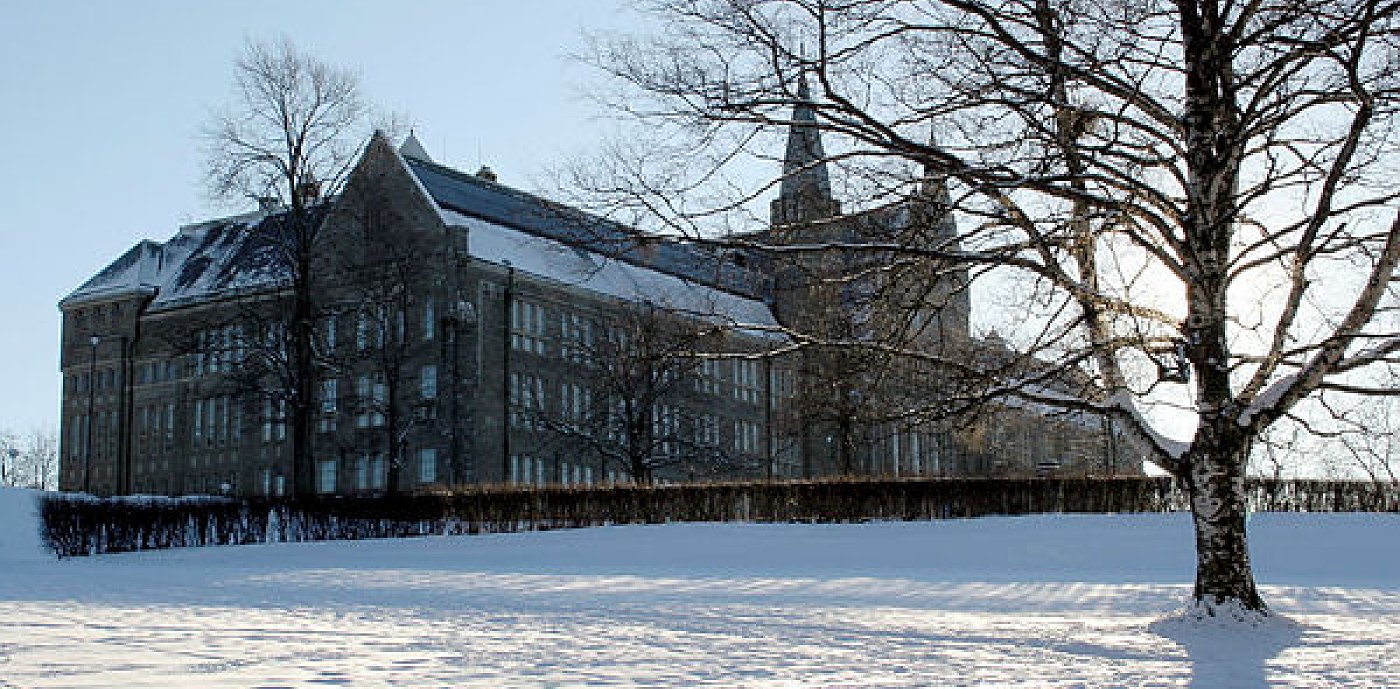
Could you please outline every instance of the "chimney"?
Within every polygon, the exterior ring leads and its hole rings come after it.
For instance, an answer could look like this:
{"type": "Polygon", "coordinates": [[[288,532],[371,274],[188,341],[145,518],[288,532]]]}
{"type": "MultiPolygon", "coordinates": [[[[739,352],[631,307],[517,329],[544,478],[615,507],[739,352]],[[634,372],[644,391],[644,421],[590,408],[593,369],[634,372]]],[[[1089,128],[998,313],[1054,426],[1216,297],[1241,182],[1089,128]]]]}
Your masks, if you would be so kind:
{"type": "Polygon", "coordinates": [[[476,173],[476,177],[492,182],[498,182],[498,176],[489,166],[483,165],[476,173]]]}

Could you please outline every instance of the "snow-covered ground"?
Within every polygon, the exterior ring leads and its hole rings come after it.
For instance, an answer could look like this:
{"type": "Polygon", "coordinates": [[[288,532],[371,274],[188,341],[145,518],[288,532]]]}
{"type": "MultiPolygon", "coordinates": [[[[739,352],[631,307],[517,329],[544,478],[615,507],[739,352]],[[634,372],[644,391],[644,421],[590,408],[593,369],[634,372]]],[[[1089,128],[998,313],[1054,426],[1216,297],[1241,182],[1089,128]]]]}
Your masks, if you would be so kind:
{"type": "Polygon", "coordinates": [[[1400,515],[1255,515],[1250,522],[1257,570],[1271,605],[1290,619],[1252,630],[1187,622],[1169,615],[1183,605],[1192,569],[1190,524],[1184,515],[1056,516],[856,525],[675,525],[374,542],[295,544],[180,550],[52,561],[14,554],[33,549],[0,500],[0,610],[0,687],[259,687],[326,686],[491,687],[643,686],[670,687],[1400,687],[1400,515]]]}

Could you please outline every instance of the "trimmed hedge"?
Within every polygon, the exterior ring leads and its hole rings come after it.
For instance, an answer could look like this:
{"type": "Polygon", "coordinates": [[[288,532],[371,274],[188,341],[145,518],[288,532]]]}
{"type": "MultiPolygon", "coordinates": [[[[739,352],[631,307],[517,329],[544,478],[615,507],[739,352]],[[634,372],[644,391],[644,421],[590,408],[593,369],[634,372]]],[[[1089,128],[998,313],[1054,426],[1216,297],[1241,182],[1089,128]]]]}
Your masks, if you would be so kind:
{"type": "MultiPolygon", "coordinates": [[[[55,494],[44,498],[42,513],[50,546],[60,557],[175,547],[317,540],[342,540],[470,533],[491,533],[670,522],[859,522],[875,520],[921,520],[1043,513],[1116,513],[1180,511],[1186,509],[1185,495],[1167,478],[1116,478],[1011,479],[1001,478],[870,478],[649,486],[567,487],[467,487],[453,493],[389,497],[337,497],[300,501],[238,500],[215,498],[108,498],[55,494]]],[[[1246,488],[1251,511],[1400,511],[1400,486],[1356,481],[1289,481],[1251,480],[1246,488]]]]}

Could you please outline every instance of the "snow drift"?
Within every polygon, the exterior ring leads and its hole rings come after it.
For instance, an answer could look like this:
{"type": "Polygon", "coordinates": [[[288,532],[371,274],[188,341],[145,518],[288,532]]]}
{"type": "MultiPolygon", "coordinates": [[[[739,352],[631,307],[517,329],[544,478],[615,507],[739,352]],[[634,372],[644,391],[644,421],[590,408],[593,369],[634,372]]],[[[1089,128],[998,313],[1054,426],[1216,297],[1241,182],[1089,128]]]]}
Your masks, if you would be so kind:
{"type": "Polygon", "coordinates": [[[0,566],[7,563],[44,561],[56,559],[43,541],[39,505],[40,491],[15,488],[0,488],[0,566]]]}

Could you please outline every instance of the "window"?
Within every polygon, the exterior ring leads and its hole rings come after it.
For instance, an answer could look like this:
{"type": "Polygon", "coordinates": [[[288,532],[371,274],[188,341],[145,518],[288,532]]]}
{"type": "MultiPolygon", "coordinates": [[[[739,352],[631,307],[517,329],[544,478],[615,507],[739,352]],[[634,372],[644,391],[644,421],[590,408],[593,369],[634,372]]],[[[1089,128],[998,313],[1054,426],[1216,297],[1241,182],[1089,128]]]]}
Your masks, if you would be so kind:
{"type": "Polygon", "coordinates": [[[521,454],[511,456],[511,473],[510,482],[520,484],[542,484],[544,480],[544,472],[545,468],[543,460],[528,454],[521,454]]]}
{"type": "Polygon", "coordinates": [[[574,363],[586,363],[590,358],[593,347],[593,335],[592,324],[582,316],[576,313],[563,313],[561,317],[560,345],[561,349],[560,356],[565,359],[574,363]]]}
{"type": "Polygon", "coordinates": [[[361,311],[356,314],[356,333],[355,337],[356,343],[356,348],[361,351],[367,349],[369,340],[369,317],[365,312],[361,311]]]}
{"type": "Polygon", "coordinates": [[[420,385],[422,398],[426,400],[432,400],[437,398],[437,367],[434,365],[426,365],[421,368],[420,385]]]}
{"type": "Polygon", "coordinates": [[[698,392],[715,395],[720,394],[723,377],[722,361],[715,359],[706,359],[701,361],[701,370],[696,382],[698,392]]]}
{"type": "MultiPolygon", "coordinates": [[[[242,416],[242,408],[236,403],[231,403],[229,411],[229,433],[231,441],[238,442],[241,440],[242,434],[241,420],[242,416]]],[[[225,398],[227,402],[229,398],[225,398]]]]}
{"type": "Polygon", "coordinates": [[[374,490],[384,490],[386,483],[386,464],[384,454],[376,453],[370,457],[370,476],[371,488],[374,490]]]}
{"type": "Polygon", "coordinates": [[[212,446],[217,439],[217,400],[213,399],[205,400],[204,408],[206,417],[205,424],[205,435],[206,445],[212,446]]]}
{"type": "Polygon", "coordinates": [[[653,440],[662,455],[669,456],[674,456],[678,450],[677,437],[679,429],[679,415],[674,407],[662,404],[654,404],[652,410],[652,426],[653,440]]]}
{"type": "Polygon", "coordinates": [[[335,352],[337,335],[336,328],[336,317],[332,314],[325,319],[323,327],[323,332],[325,351],[331,353],[335,352]]]}
{"type": "Polygon", "coordinates": [[[511,319],[511,340],[513,349],[544,355],[546,351],[546,332],[545,309],[542,305],[516,300],[511,303],[510,315],[511,319]]]}
{"type": "Polygon", "coordinates": [[[273,477],[271,468],[265,468],[260,471],[260,491],[263,496],[271,496],[273,485],[272,481],[273,477]]]}
{"type": "Polygon", "coordinates": [[[418,463],[418,481],[425,484],[437,482],[437,451],[433,448],[424,448],[419,450],[418,463]]]}
{"type": "Polygon", "coordinates": [[[359,491],[365,491],[369,488],[370,458],[367,454],[362,454],[356,458],[355,467],[355,489],[359,491]]]}
{"type": "Polygon", "coordinates": [[[193,423],[193,438],[195,446],[201,444],[204,436],[203,428],[204,410],[204,400],[199,399],[194,400],[193,423]]]}
{"type": "Polygon", "coordinates": [[[511,426],[518,428],[537,428],[541,421],[541,417],[545,409],[544,379],[531,374],[511,373],[510,381],[511,426]]]}
{"type": "Polygon", "coordinates": [[[376,427],[381,427],[386,423],[385,410],[387,403],[387,386],[382,380],[376,377],[372,387],[372,401],[373,407],[370,420],[372,425],[376,427]]]}
{"type": "Polygon", "coordinates": [[[275,405],[275,439],[280,442],[286,440],[287,426],[287,405],[285,399],[278,399],[275,405]]]}
{"type": "Polygon", "coordinates": [[[338,379],[330,378],[321,381],[320,386],[321,408],[322,415],[318,422],[318,427],[321,432],[330,432],[336,430],[336,415],[338,408],[338,379]]]}
{"type": "Polygon", "coordinates": [[[747,360],[735,360],[732,367],[735,399],[742,402],[755,403],[759,402],[759,385],[758,362],[747,360]]]}
{"type": "Polygon", "coordinates": [[[695,418],[695,439],[697,444],[703,447],[712,448],[719,447],[721,443],[719,420],[715,415],[705,414],[695,418]]]}
{"type": "Polygon", "coordinates": [[[433,301],[429,300],[424,303],[423,310],[423,340],[430,341],[435,338],[436,328],[436,323],[435,306],[433,301]]]}
{"type": "MultiPolygon", "coordinates": [[[[317,488],[318,492],[323,494],[334,493],[336,490],[337,477],[338,469],[336,459],[318,461],[317,482],[317,488]]],[[[282,477],[277,477],[280,485],[282,477]]],[[[279,496],[281,493],[281,487],[279,484],[279,496]]]]}
{"type": "Polygon", "coordinates": [[[620,397],[613,397],[609,399],[608,409],[607,436],[612,442],[621,443],[627,438],[630,431],[629,427],[628,402],[620,397]]]}
{"type": "Polygon", "coordinates": [[[795,394],[793,371],[782,369],[772,369],[770,376],[770,388],[775,399],[791,399],[795,394]]]}
{"type": "Polygon", "coordinates": [[[734,448],[737,452],[751,454],[756,453],[760,450],[759,433],[759,426],[755,422],[743,420],[736,420],[734,432],[734,448]]]}
{"type": "Polygon", "coordinates": [[[394,309],[391,315],[387,307],[380,310],[383,317],[386,330],[392,325],[392,329],[386,333],[386,339],[396,343],[401,343],[405,341],[406,329],[406,323],[405,314],[402,309],[394,309]]]}
{"type": "Polygon", "coordinates": [[[270,397],[265,397],[263,407],[263,420],[261,437],[263,442],[283,441],[286,437],[286,400],[275,400],[270,397]]]}
{"type": "Polygon", "coordinates": [[[365,428],[370,425],[371,403],[371,382],[369,376],[362,375],[356,379],[355,393],[359,409],[359,412],[356,417],[356,427],[365,428]]]}
{"type": "Polygon", "coordinates": [[[168,450],[173,448],[174,438],[174,421],[175,403],[167,403],[165,410],[165,420],[164,424],[165,442],[165,448],[168,450]]]}
{"type": "Polygon", "coordinates": [[[510,470],[510,483],[542,485],[546,482],[547,465],[544,459],[527,454],[511,455],[510,470]]]}
{"type": "Polygon", "coordinates": [[[221,397],[211,400],[217,404],[216,417],[216,439],[218,443],[223,444],[227,443],[229,439],[230,421],[229,397],[221,397]]]}
{"type": "Polygon", "coordinates": [[[362,375],[356,381],[356,394],[359,405],[359,412],[356,419],[356,426],[360,428],[378,427],[385,424],[385,407],[387,400],[387,387],[377,376],[373,378],[367,375],[362,375]]]}
{"type": "Polygon", "coordinates": [[[564,422],[577,425],[585,423],[589,417],[591,402],[591,391],[584,386],[574,383],[562,383],[560,387],[561,394],[560,403],[560,417],[564,422]]]}

